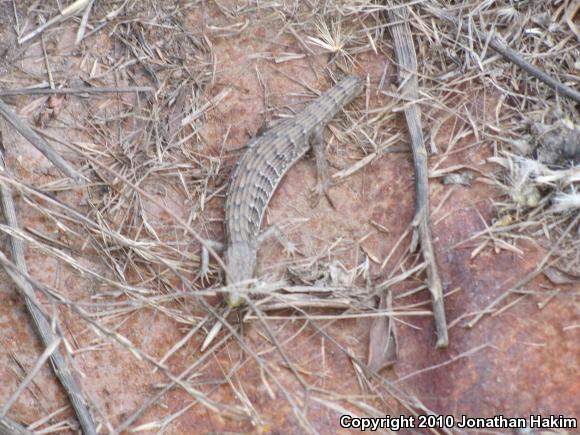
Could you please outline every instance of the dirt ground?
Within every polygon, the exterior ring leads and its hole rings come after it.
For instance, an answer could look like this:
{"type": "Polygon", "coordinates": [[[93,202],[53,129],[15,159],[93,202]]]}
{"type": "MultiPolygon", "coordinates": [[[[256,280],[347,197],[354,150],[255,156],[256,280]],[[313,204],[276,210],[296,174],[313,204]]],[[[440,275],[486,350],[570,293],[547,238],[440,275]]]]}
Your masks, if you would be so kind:
{"type": "MultiPolygon", "coordinates": [[[[544,84],[509,74],[517,70],[494,53],[475,61],[463,58],[462,41],[417,5],[411,6],[412,27],[419,61],[420,99],[427,148],[435,145],[439,153],[429,155],[432,234],[445,293],[450,346],[438,350],[424,272],[406,273],[422,263],[420,255],[409,250],[415,205],[414,168],[401,100],[397,98],[397,68],[386,18],[375,3],[351,1],[275,2],[220,1],[94,2],[82,42],[75,43],[83,15],[64,20],[22,45],[18,40],[58,13],[57,2],[0,2],[0,90],[47,87],[77,89],[66,94],[23,93],[1,97],[86,178],[78,183],[67,178],[2,118],[0,128],[7,169],[0,180],[13,191],[30,276],[53,293],[36,292],[67,343],[60,346],[77,376],[101,434],[128,431],[155,433],[337,433],[340,415],[371,417],[428,414],[479,417],[580,416],[580,311],[578,283],[556,285],[541,273],[514,291],[515,284],[533,272],[550,251],[550,234],[539,237],[521,227],[509,234],[493,232],[509,195],[497,180],[503,180],[505,169],[494,163],[509,128],[537,100],[560,102],[544,84]],[[263,310],[259,320],[250,310],[237,339],[222,332],[206,352],[199,349],[214,320],[205,305],[221,310],[222,271],[213,259],[205,276],[200,276],[200,244],[179,222],[184,222],[204,239],[223,242],[223,208],[230,174],[245,145],[262,127],[294,113],[347,72],[366,79],[366,91],[330,123],[324,134],[334,185],[330,191],[335,208],[324,199],[312,208],[308,193],[317,180],[314,159],[309,155],[290,170],[270,202],[263,228],[276,225],[299,251],[289,256],[275,237],[266,239],[259,249],[257,278],[295,292],[314,287],[317,307],[263,310]],[[389,319],[395,329],[398,351],[395,361],[376,373],[366,369],[371,325],[380,315],[374,290],[387,280],[392,302],[389,319]],[[142,92],[86,93],[82,87],[150,87],[142,92]],[[443,183],[447,173],[470,173],[469,185],[443,183]]],[[[7,274],[3,271],[0,291],[0,407],[9,401],[43,352],[22,297],[7,274]]],[[[39,433],[72,433],[79,429],[68,399],[48,363],[44,363],[6,415],[39,433]]],[[[550,59],[560,59],[560,78],[579,88],[578,65],[566,71],[566,59],[580,56],[579,41],[561,17],[554,41],[563,54],[548,50],[537,66],[550,67],[550,59]]],[[[571,2],[546,2],[545,9],[520,6],[522,43],[537,44],[535,16],[560,17],[571,2]]],[[[9,228],[2,224],[2,250],[10,258],[9,228]]],[[[574,104],[561,103],[563,113],[573,113],[574,104]]],[[[499,20],[498,32],[516,31],[499,20]]],[[[239,327],[239,315],[228,320],[239,327]]]]}

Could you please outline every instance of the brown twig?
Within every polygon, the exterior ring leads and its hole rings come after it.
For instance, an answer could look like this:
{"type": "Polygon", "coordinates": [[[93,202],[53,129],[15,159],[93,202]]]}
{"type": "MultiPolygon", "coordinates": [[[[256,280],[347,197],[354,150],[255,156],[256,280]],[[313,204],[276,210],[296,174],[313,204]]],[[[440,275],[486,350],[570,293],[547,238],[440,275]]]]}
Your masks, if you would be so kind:
{"type": "Polygon", "coordinates": [[[542,273],[554,255],[560,245],[573,228],[575,228],[580,220],[580,214],[578,214],[566,227],[563,232],[553,245],[549,251],[532,271],[518,281],[518,282],[492,302],[477,314],[467,325],[468,328],[473,328],[485,315],[490,313],[494,308],[497,305],[511,294],[530,282],[542,273]]]}
{"type": "Polygon", "coordinates": [[[481,41],[489,41],[489,46],[505,58],[518,66],[528,73],[543,82],[558,93],[575,101],[580,104],[580,92],[577,91],[563,84],[543,71],[528,62],[517,52],[508,47],[495,36],[486,32],[479,30],[474,27],[468,28],[467,23],[462,22],[457,18],[440,9],[427,4],[423,4],[424,9],[434,16],[452,23],[456,27],[468,32],[474,33],[475,37],[481,41]]]}
{"type": "Polygon", "coordinates": [[[36,361],[34,365],[27,373],[24,379],[20,383],[17,389],[12,395],[4,404],[0,410],[0,418],[3,418],[8,412],[21,395],[27,388],[30,384],[54,351],[55,351],[62,341],[61,338],[57,338],[47,346],[40,357],[36,361]]]}
{"type": "Polygon", "coordinates": [[[19,423],[7,417],[2,417],[4,418],[0,418],[0,435],[33,435],[33,432],[30,431],[25,427],[19,423]]]}
{"type": "MultiPolygon", "coordinates": [[[[64,358],[56,348],[51,354],[54,371],[67,393],[78,418],[80,426],[85,434],[96,434],[95,424],[88,409],[86,401],[78,384],[70,371],[64,358]]],[[[47,348],[58,339],[52,331],[46,316],[41,309],[33,288],[27,281],[22,279],[9,269],[4,268],[25,295],[25,303],[42,342],[47,348]]],[[[0,193],[4,215],[8,226],[18,229],[18,223],[11,191],[5,184],[0,184],[0,193]]],[[[22,240],[14,236],[10,237],[14,262],[20,271],[27,275],[28,270],[24,254],[24,248],[22,240]]],[[[0,172],[5,172],[4,155],[0,151],[0,172]]]]}
{"type": "MultiPolygon", "coordinates": [[[[93,157],[86,153],[80,151],[72,145],[65,142],[59,142],[63,145],[70,149],[74,149],[81,153],[82,157],[97,167],[112,175],[129,187],[135,192],[142,196],[152,204],[162,209],[172,217],[178,224],[184,230],[195,238],[197,242],[198,242],[205,247],[210,255],[215,259],[219,266],[225,269],[225,265],[220,257],[210,243],[199,235],[183,218],[179,217],[177,213],[174,212],[151,194],[130,180],[125,176],[104,164],[100,160],[93,157]]],[[[51,136],[51,140],[57,140],[57,139],[51,136]]]]}
{"type": "Polygon", "coordinates": [[[52,26],[61,22],[75,15],[88,6],[88,0],[77,0],[65,8],[57,15],[45,23],[41,25],[34,30],[18,40],[18,44],[22,44],[40,35],[47,29],[52,26]]]}
{"type": "Polygon", "coordinates": [[[36,148],[43,154],[59,169],[67,176],[78,182],[81,178],[79,173],[60,155],[51,147],[47,141],[35,132],[7,105],[0,99],[0,114],[25,138],[36,148]]]}
{"type": "MultiPolygon", "coordinates": [[[[179,378],[173,375],[169,369],[162,365],[154,358],[133,345],[127,338],[103,326],[96,321],[89,315],[76,303],[64,298],[59,298],[58,302],[65,305],[72,310],[72,312],[96,329],[99,333],[111,340],[129,349],[139,358],[148,362],[158,369],[176,385],[180,386],[195,399],[207,406],[211,411],[215,411],[219,408],[220,404],[210,399],[203,393],[195,389],[188,385],[179,378]]],[[[20,290],[25,293],[27,285],[35,287],[46,293],[55,294],[29,275],[28,273],[21,270],[13,263],[0,251],[0,263],[8,272],[20,290]]]]}
{"type": "Polygon", "coordinates": [[[0,90],[0,97],[22,95],[46,95],[69,94],[95,94],[118,93],[127,93],[150,92],[156,90],[152,87],[144,86],[108,87],[94,87],[86,86],[88,87],[68,88],[63,88],[53,89],[45,87],[33,88],[10,89],[0,90]]]}
{"type": "Polygon", "coordinates": [[[390,27],[393,37],[396,56],[398,63],[398,72],[400,83],[400,93],[405,105],[405,115],[410,134],[415,168],[416,207],[413,222],[414,229],[412,250],[419,241],[424,260],[427,265],[427,282],[431,295],[437,335],[437,347],[446,347],[448,343],[448,334],[444,307],[443,290],[435,255],[432,239],[429,218],[429,196],[427,154],[423,138],[420,108],[416,102],[418,98],[417,62],[414,46],[408,21],[408,12],[406,8],[396,7],[392,1],[387,0],[389,21],[394,24],[390,27]]]}

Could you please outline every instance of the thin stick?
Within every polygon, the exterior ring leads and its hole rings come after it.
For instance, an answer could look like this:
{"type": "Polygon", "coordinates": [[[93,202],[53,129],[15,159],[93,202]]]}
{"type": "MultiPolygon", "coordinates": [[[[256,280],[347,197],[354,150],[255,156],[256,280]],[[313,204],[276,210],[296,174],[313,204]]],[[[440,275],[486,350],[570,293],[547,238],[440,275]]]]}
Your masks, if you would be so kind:
{"type": "MultiPolygon", "coordinates": [[[[132,182],[125,176],[109,167],[97,159],[79,150],[72,145],[66,142],[60,141],[61,144],[72,150],[79,152],[83,158],[112,175],[148,200],[150,203],[163,210],[177,222],[181,228],[196,239],[196,241],[205,247],[210,255],[214,258],[220,267],[224,270],[226,269],[225,264],[210,243],[203,238],[182,218],[178,214],[174,212],[151,194],[140,187],[136,183],[132,182]]],[[[58,141],[58,139],[53,137],[49,137],[53,140],[58,141]]]]}
{"type": "Polygon", "coordinates": [[[59,154],[53,149],[47,141],[35,132],[7,105],[0,99],[0,113],[13,127],[48,159],[52,163],[66,175],[76,181],[80,181],[81,177],[79,173],[59,154]]]}
{"type": "Polygon", "coordinates": [[[480,345],[461,353],[461,354],[454,356],[447,360],[441,363],[430,366],[413,372],[400,377],[393,383],[397,384],[424,373],[439,369],[446,366],[454,363],[459,360],[470,356],[476,353],[489,348],[494,348],[494,346],[488,343],[480,345]]]}
{"type": "Polygon", "coordinates": [[[42,354],[37,360],[33,368],[29,371],[12,396],[4,405],[0,410],[0,419],[4,417],[20,396],[32,381],[33,379],[44,364],[60,344],[62,340],[57,338],[47,346],[42,354]]]}
{"type": "Polygon", "coordinates": [[[25,427],[19,423],[13,420],[8,417],[0,418],[0,435],[33,435],[33,432],[30,431],[25,427]]]}
{"type": "Polygon", "coordinates": [[[83,39],[84,35],[85,35],[89,17],[91,11],[94,3],[94,0],[89,0],[89,3],[86,8],[83,14],[81,21],[81,23],[77,32],[76,40],[75,41],[75,45],[79,45],[83,39]]]}
{"type": "MultiPolygon", "coordinates": [[[[89,411],[81,389],[70,371],[62,354],[56,349],[51,355],[54,371],[67,393],[80,424],[85,434],[96,434],[95,425],[89,411]]],[[[22,290],[25,295],[25,303],[38,333],[45,347],[48,347],[58,339],[51,329],[50,324],[42,310],[33,288],[27,281],[19,278],[10,270],[6,268],[8,273],[22,290]]],[[[0,186],[0,193],[4,215],[8,226],[18,230],[18,223],[11,191],[3,182],[0,186]]],[[[20,271],[27,275],[28,271],[24,253],[24,246],[22,240],[14,236],[10,236],[14,262],[20,271]]],[[[5,172],[4,155],[0,151],[0,173],[5,172]]]]}
{"type": "Polygon", "coordinates": [[[470,26],[469,30],[467,24],[462,22],[457,18],[445,12],[441,9],[433,7],[428,4],[422,4],[423,8],[432,15],[438,18],[443,19],[451,23],[457,28],[474,33],[476,38],[483,41],[489,41],[489,46],[498,53],[511,62],[515,64],[531,75],[544,83],[561,95],[580,103],[580,92],[577,91],[563,84],[543,71],[526,61],[519,53],[505,45],[495,36],[470,26]]]}
{"type": "MultiPolygon", "coordinates": [[[[86,322],[90,324],[96,331],[107,338],[128,349],[138,358],[146,361],[161,370],[175,385],[179,385],[190,395],[204,405],[211,411],[217,412],[220,404],[210,399],[203,393],[193,388],[189,385],[177,378],[165,367],[159,364],[157,360],[143,351],[136,347],[125,337],[104,327],[94,320],[79,306],[75,303],[60,297],[59,302],[65,305],[86,322]]],[[[41,289],[45,292],[50,292],[42,284],[30,276],[28,273],[21,270],[13,263],[0,251],[0,263],[8,272],[21,292],[25,293],[27,284],[41,289]]],[[[86,433],[96,434],[96,432],[83,432],[86,433]]]]}
{"type": "Polygon", "coordinates": [[[427,284],[431,294],[437,339],[437,347],[446,347],[448,343],[448,334],[444,307],[443,288],[439,274],[432,239],[429,218],[429,196],[427,154],[424,144],[420,109],[417,103],[418,97],[417,63],[414,46],[408,22],[408,10],[404,8],[396,8],[391,0],[387,0],[389,20],[392,24],[390,28],[393,38],[395,51],[398,64],[398,73],[401,85],[400,92],[402,99],[406,101],[404,111],[411,138],[415,172],[416,207],[413,222],[414,230],[412,248],[419,241],[424,260],[427,265],[427,284]]]}
{"type": "Polygon", "coordinates": [[[146,86],[107,87],[95,87],[85,86],[87,87],[69,88],[63,88],[53,89],[46,87],[10,89],[0,90],[0,97],[20,95],[40,95],[73,94],[95,94],[118,93],[127,93],[150,92],[156,90],[152,87],[146,86]]]}
{"type": "Polygon", "coordinates": [[[514,285],[500,296],[489,304],[472,320],[467,325],[468,328],[473,328],[486,314],[490,313],[497,304],[505,299],[511,294],[534,279],[541,274],[552,257],[560,245],[560,244],[573,228],[577,225],[580,220],[580,214],[578,214],[565,229],[546,255],[544,256],[535,269],[522,278],[514,285]]]}
{"type": "Polygon", "coordinates": [[[62,21],[63,21],[74,15],[75,15],[85,8],[86,8],[88,4],[88,0],[77,0],[70,5],[63,9],[61,13],[57,15],[45,23],[41,25],[31,32],[22,38],[18,40],[18,44],[22,44],[36,37],[41,34],[47,29],[62,21]]]}

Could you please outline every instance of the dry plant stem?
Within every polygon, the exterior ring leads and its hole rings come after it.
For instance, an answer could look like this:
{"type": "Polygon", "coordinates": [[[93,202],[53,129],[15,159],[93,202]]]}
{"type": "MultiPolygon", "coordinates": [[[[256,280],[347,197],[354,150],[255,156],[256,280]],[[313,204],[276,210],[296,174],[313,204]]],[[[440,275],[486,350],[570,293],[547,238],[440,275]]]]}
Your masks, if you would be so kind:
{"type": "Polygon", "coordinates": [[[89,3],[89,0],[77,0],[62,10],[59,15],[57,15],[45,23],[41,25],[36,29],[17,41],[20,45],[42,34],[45,30],[62,21],[63,21],[72,16],[75,15],[85,8],[86,8],[89,3]]]}
{"type": "Polygon", "coordinates": [[[71,88],[64,88],[52,89],[47,87],[11,89],[4,90],[0,90],[0,97],[22,95],[41,95],[74,94],[95,94],[118,93],[127,93],[150,92],[156,90],[152,87],[146,86],[107,87],[97,87],[83,86],[85,87],[71,88]]]}
{"type": "MultiPolygon", "coordinates": [[[[418,399],[399,387],[394,383],[380,375],[378,371],[374,371],[361,360],[344,348],[344,346],[331,335],[327,333],[326,328],[329,324],[321,326],[314,322],[309,322],[316,330],[320,334],[344,352],[348,354],[350,359],[359,367],[363,369],[367,376],[372,377],[379,381],[388,392],[391,395],[407,410],[410,415],[418,416],[417,410],[419,410],[426,414],[431,414],[418,400],[418,399]]],[[[306,318],[307,313],[303,312],[306,318]]],[[[437,433],[435,430],[433,433],[437,433]]]]}
{"type": "MultiPolygon", "coordinates": [[[[117,179],[133,189],[137,193],[147,199],[150,203],[163,210],[176,221],[179,226],[186,232],[195,238],[197,242],[198,242],[206,248],[208,252],[224,270],[226,269],[225,264],[210,243],[203,238],[183,219],[151,194],[147,192],[120,173],[109,167],[97,159],[82,151],[67,142],[61,141],[60,143],[68,148],[77,152],[85,159],[117,178],[117,179]]],[[[51,140],[58,140],[55,138],[51,137],[51,140]]]]}
{"type": "Polygon", "coordinates": [[[59,337],[47,346],[41,356],[36,361],[33,367],[29,370],[24,378],[20,383],[16,390],[3,406],[0,410],[0,418],[3,418],[8,412],[24,391],[32,381],[36,375],[41,369],[44,364],[60,344],[62,341],[59,337]]]}
{"type": "Polygon", "coordinates": [[[476,353],[489,348],[494,348],[494,346],[488,343],[485,343],[469,350],[458,355],[453,356],[444,362],[427,367],[408,374],[400,377],[393,383],[398,384],[416,376],[423,374],[427,372],[433,371],[452,364],[461,359],[466,358],[476,353]]]}
{"type": "Polygon", "coordinates": [[[0,435],[33,435],[33,432],[29,431],[23,426],[19,423],[7,417],[2,417],[4,418],[0,418],[0,435]]]}
{"type": "Polygon", "coordinates": [[[95,0],[89,0],[89,2],[86,7],[81,20],[81,23],[77,32],[77,35],[75,41],[75,45],[79,45],[83,39],[84,35],[85,35],[89,17],[95,0]]]}
{"type": "MultiPolygon", "coordinates": [[[[95,321],[77,304],[61,297],[58,302],[67,306],[75,314],[94,328],[97,333],[107,338],[128,349],[138,358],[146,361],[156,367],[176,385],[180,386],[186,392],[196,400],[208,407],[210,411],[215,412],[219,411],[220,404],[210,399],[204,394],[185,383],[171,373],[166,367],[162,365],[154,358],[133,345],[130,341],[123,336],[104,327],[96,321],[95,321]]],[[[41,283],[34,279],[27,273],[23,272],[0,251],[0,263],[9,273],[21,292],[25,293],[25,284],[29,284],[41,290],[54,296],[54,293],[45,288],[41,283]]]]}
{"type": "Polygon", "coordinates": [[[78,182],[81,178],[79,173],[60,155],[51,147],[47,141],[35,132],[21,119],[16,114],[11,108],[0,99],[0,114],[25,138],[36,148],[43,154],[60,170],[67,176],[78,182]]]}
{"type": "MultiPolygon", "coordinates": [[[[157,405],[163,397],[166,394],[173,388],[177,386],[177,382],[168,382],[162,389],[155,394],[147,398],[140,408],[135,411],[115,428],[113,434],[116,435],[121,433],[128,429],[128,427],[144,414],[145,411],[151,407],[157,405]]],[[[184,382],[186,381],[187,377],[207,359],[209,359],[213,352],[222,347],[232,336],[226,333],[221,339],[221,340],[214,344],[209,351],[200,356],[193,364],[188,367],[181,373],[177,375],[177,379],[184,382]]]]}
{"type": "Polygon", "coordinates": [[[549,263],[549,261],[553,256],[564,239],[577,224],[580,220],[580,214],[578,214],[567,226],[561,235],[551,248],[550,250],[543,258],[533,271],[529,273],[499,297],[490,303],[486,308],[479,312],[477,316],[471,321],[467,325],[468,328],[473,328],[486,314],[490,313],[493,308],[502,301],[517,290],[528,283],[541,274],[549,263]]]}
{"type": "Polygon", "coordinates": [[[489,41],[489,46],[498,53],[511,62],[515,64],[531,75],[543,82],[559,94],[580,103],[580,92],[577,91],[563,84],[543,71],[528,62],[517,52],[503,44],[499,39],[492,35],[463,23],[457,18],[445,12],[441,9],[428,5],[423,5],[424,9],[434,16],[452,23],[457,28],[469,33],[473,33],[478,40],[483,41],[489,41]]]}
{"type": "MultiPolygon", "coordinates": [[[[240,335],[229,322],[221,316],[208,304],[202,299],[200,299],[202,306],[217,319],[223,325],[227,332],[220,341],[214,344],[191,365],[180,374],[175,376],[171,380],[161,391],[151,398],[115,429],[114,434],[117,435],[124,431],[150,407],[158,403],[160,398],[183,379],[184,379],[205,360],[209,358],[216,350],[220,348],[233,336],[239,345],[272,380],[277,386],[290,404],[293,410],[306,432],[311,433],[315,433],[305,416],[299,403],[292,397],[290,393],[276,377],[275,374],[269,367],[245,342],[240,335]]],[[[251,309],[257,310],[250,300],[251,309]]]]}
{"type": "MultiPolygon", "coordinates": [[[[96,434],[95,425],[88,409],[86,401],[78,384],[70,371],[62,354],[57,349],[50,355],[54,371],[67,393],[84,433],[89,434],[96,434]]],[[[40,308],[39,302],[30,283],[16,276],[10,269],[4,268],[22,290],[25,296],[25,303],[38,333],[45,347],[50,346],[57,338],[52,332],[49,322],[40,308]]],[[[14,204],[11,191],[5,184],[0,184],[0,193],[4,215],[8,226],[17,229],[18,225],[14,204]]],[[[14,262],[20,271],[24,274],[28,273],[24,252],[23,241],[16,237],[10,237],[14,262]]],[[[5,172],[4,157],[0,152],[0,172],[5,172]]]]}
{"type": "MultiPolygon", "coordinates": [[[[417,63],[414,46],[408,21],[408,13],[406,7],[395,7],[394,2],[387,0],[389,21],[394,24],[390,27],[393,38],[395,51],[398,64],[398,73],[401,86],[400,91],[402,99],[405,103],[405,115],[410,134],[415,168],[416,207],[413,225],[418,234],[419,242],[424,260],[427,265],[427,283],[432,299],[433,311],[437,336],[437,347],[446,347],[448,343],[448,335],[444,305],[443,289],[439,273],[432,241],[429,218],[429,196],[427,154],[423,139],[420,108],[416,102],[418,97],[417,63]]],[[[417,240],[416,234],[412,239],[417,240]]]]}

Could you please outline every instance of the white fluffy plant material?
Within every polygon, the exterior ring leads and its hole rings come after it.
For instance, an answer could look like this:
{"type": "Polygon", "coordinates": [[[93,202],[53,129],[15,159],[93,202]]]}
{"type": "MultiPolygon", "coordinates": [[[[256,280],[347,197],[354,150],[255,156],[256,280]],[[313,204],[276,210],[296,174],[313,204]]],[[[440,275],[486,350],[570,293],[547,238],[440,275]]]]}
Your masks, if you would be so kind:
{"type": "Polygon", "coordinates": [[[554,196],[552,204],[551,211],[555,213],[563,213],[571,211],[580,209],[580,193],[575,192],[569,193],[559,192],[554,196]]]}

